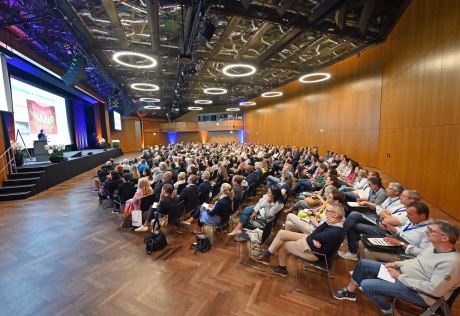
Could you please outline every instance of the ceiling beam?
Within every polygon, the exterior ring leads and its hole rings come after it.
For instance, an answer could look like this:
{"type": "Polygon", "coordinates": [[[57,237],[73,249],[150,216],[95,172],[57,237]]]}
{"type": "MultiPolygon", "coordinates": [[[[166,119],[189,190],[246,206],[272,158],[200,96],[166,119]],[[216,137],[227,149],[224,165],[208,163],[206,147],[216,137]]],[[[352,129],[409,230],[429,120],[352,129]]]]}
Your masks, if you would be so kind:
{"type": "Polygon", "coordinates": [[[301,34],[303,33],[303,30],[295,28],[287,32],[275,43],[268,49],[259,56],[257,62],[258,64],[262,64],[268,60],[275,54],[282,50],[284,47],[288,45],[293,41],[301,34]]]}
{"type": "Polygon", "coordinates": [[[112,28],[116,36],[119,40],[122,47],[122,48],[126,48],[129,47],[129,42],[127,38],[115,7],[113,0],[101,0],[105,10],[109,18],[112,25],[112,28]]]}
{"type": "Polygon", "coordinates": [[[329,0],[325,1],[319,2],[312,12],[308,17],[308,20],[310,24],[317,24],[319,23],[326,18],[331,15],[339,9],[343,2],[343,0],[329,0]]]}
{"type": "Polygon", "coordinates": [[[264,23],[260,29],[255,33],[239,51],[236,57],[236,61],[241,61],[245,53],[257,43],[261,38],[273,25],[269,23],[264,23]]]}
{"type": "Polygon", "coordinates": [[[343,31],[345,27],[346,18],[348,10],[348,3],[346,2],[336,11],[335,16],[335,22],[338,28],[343,31]]]}
{"type": "Polygon", "coordinates": [[[152,50],[158,59],[160,54],[159,33],[159,7],[158,0],[146,0],[147,13],[151,44],[152,50]]]}
{"type": "Polygon", "coordinates": [[[359,25],[359,29],[362,34],[366,34],[367,30],[368,30],[369,26],[372,16],[373,13],[377,4],[377,0],[366,0],[364,4],[363,10],[360,18],[359,25]]]}

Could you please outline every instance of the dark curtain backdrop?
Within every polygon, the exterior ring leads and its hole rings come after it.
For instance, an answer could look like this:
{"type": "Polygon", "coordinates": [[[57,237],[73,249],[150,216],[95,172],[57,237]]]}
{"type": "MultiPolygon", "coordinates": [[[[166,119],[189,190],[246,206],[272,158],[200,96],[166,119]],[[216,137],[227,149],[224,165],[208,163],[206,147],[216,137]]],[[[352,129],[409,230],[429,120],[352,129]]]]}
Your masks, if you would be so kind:
{"type": "Polygon", "coordinates": [[[8,149],[11,145],[10,139],[14,139],[14,127],[12,135],[9,130],[10,125],[9,122],[13,117],[11,113],[7,112],[0,111],[1,120],[2,124],[2,129],[5,147],[4,151],[5,150],[8,149]]]}

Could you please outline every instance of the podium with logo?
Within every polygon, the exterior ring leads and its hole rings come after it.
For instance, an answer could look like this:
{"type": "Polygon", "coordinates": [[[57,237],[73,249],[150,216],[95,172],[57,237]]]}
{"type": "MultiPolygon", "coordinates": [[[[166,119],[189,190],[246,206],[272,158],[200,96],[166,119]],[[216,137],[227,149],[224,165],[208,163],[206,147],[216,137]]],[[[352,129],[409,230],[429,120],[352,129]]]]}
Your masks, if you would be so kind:
{"type": "Polygon", "coordinates": [[[48,151],[43,147],[48,144],[47,140],[34,140],[33,145],[34,143],[34,150],[36,161],[36,162],[40,162],[49,161],[49,155],[48,151]]]}

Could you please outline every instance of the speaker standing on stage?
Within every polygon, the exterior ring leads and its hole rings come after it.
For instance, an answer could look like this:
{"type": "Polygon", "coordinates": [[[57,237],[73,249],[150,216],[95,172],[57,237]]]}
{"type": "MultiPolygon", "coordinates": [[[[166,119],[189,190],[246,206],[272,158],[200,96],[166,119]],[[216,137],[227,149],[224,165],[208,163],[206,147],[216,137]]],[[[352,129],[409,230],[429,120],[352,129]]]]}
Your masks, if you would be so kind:
{"type": "Polygon", "coordinates": [[[43,140],[41,141],[46,140],[47,140],[47,137],[45,133],[44,134],[44,129],[41,129],[39,134],[38,135],[38,140],[43,140]]]}

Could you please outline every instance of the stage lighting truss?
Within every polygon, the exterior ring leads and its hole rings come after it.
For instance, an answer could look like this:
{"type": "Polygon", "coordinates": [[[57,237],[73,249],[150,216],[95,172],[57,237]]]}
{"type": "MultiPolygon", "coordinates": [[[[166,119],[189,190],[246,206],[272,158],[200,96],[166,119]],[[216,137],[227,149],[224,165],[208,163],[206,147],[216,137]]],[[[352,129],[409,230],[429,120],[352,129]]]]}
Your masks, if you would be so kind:
{"type": "Polygon", "coordinates": [[[195,100],[194,103],[197,104],[212,104],[212,100],[195,100]]]}
{"type": "Polygon", "coordinates": [[[323,81],[327,80],[332,76],[328,73],[311,73],[313,74],[309,74],[302,76],[299,80],[300,82],[305,83],[314,83],[323,81]]]}
{"type": "Polygon", "coordinates": [[[240,102],[239,105],[242,106],[255,106],[256,104],[256,102],[252,102],[246,101],[248,102],[240,102]]]}
{"type": "Polygon", "coordinates": [[[160,99],[156,98],[150,98],[147,97],[143,98],[138,99],[143,102],[160,102],[160,99]]]}
{"type": "Polygon", "coordinates": [[[232,64],[225,66],[222,70],[222,71],[226,76],[233,77],[242,77],[249,76],[255,73],[256,72],[256,68],[254,66],[246,64],[232,64]],[[248,70],[245,72],[239,72],[235,71],[240,69],[244,70],[244,69],[248,70]]]}
{"type": "Polygon", "coordinates": [[[203,108],[201,107],[188,107],[188,110],[196,111],[203,110],[203,108]]]}
{"type": "Polygon", "coordinates": [[[118,52],[113,54],[113,60],[118,63],[125,66],[133,68],[141,69],[152,68],[156,66],[157,65],[157,61],[152,57],[141,53],[133,52],[121,51],[123,52],[118,52]],[[150,63],[146,64],[139,64],[141,65],[127,63],[121,60],[120,58],[125,56],[132,57],[136,57],[143,58],[147,61],[150,63]]]}
{"type": "Polygon", "coordinates": [[[263,97],[278,97],[283,95],[283,93],[281,92],[266,92],[261,95],[263,97]]]}
{"type": "Polygon", "coordinates": [[[159,86],[154,84],[146,83],[133,83],[132,85],[131,83],[131,88],[136,90],[145,91],[157,91],[159,90],[159,86]]]}
{"type": "Polygon", "coordinates": [[[212,87],[214,88],[207,88],[203,90],[204,93],[209,94],[218,95],[222,94],[226,94],[227,92],[227,90],[222,88],[216,88],[212,87]]]}

